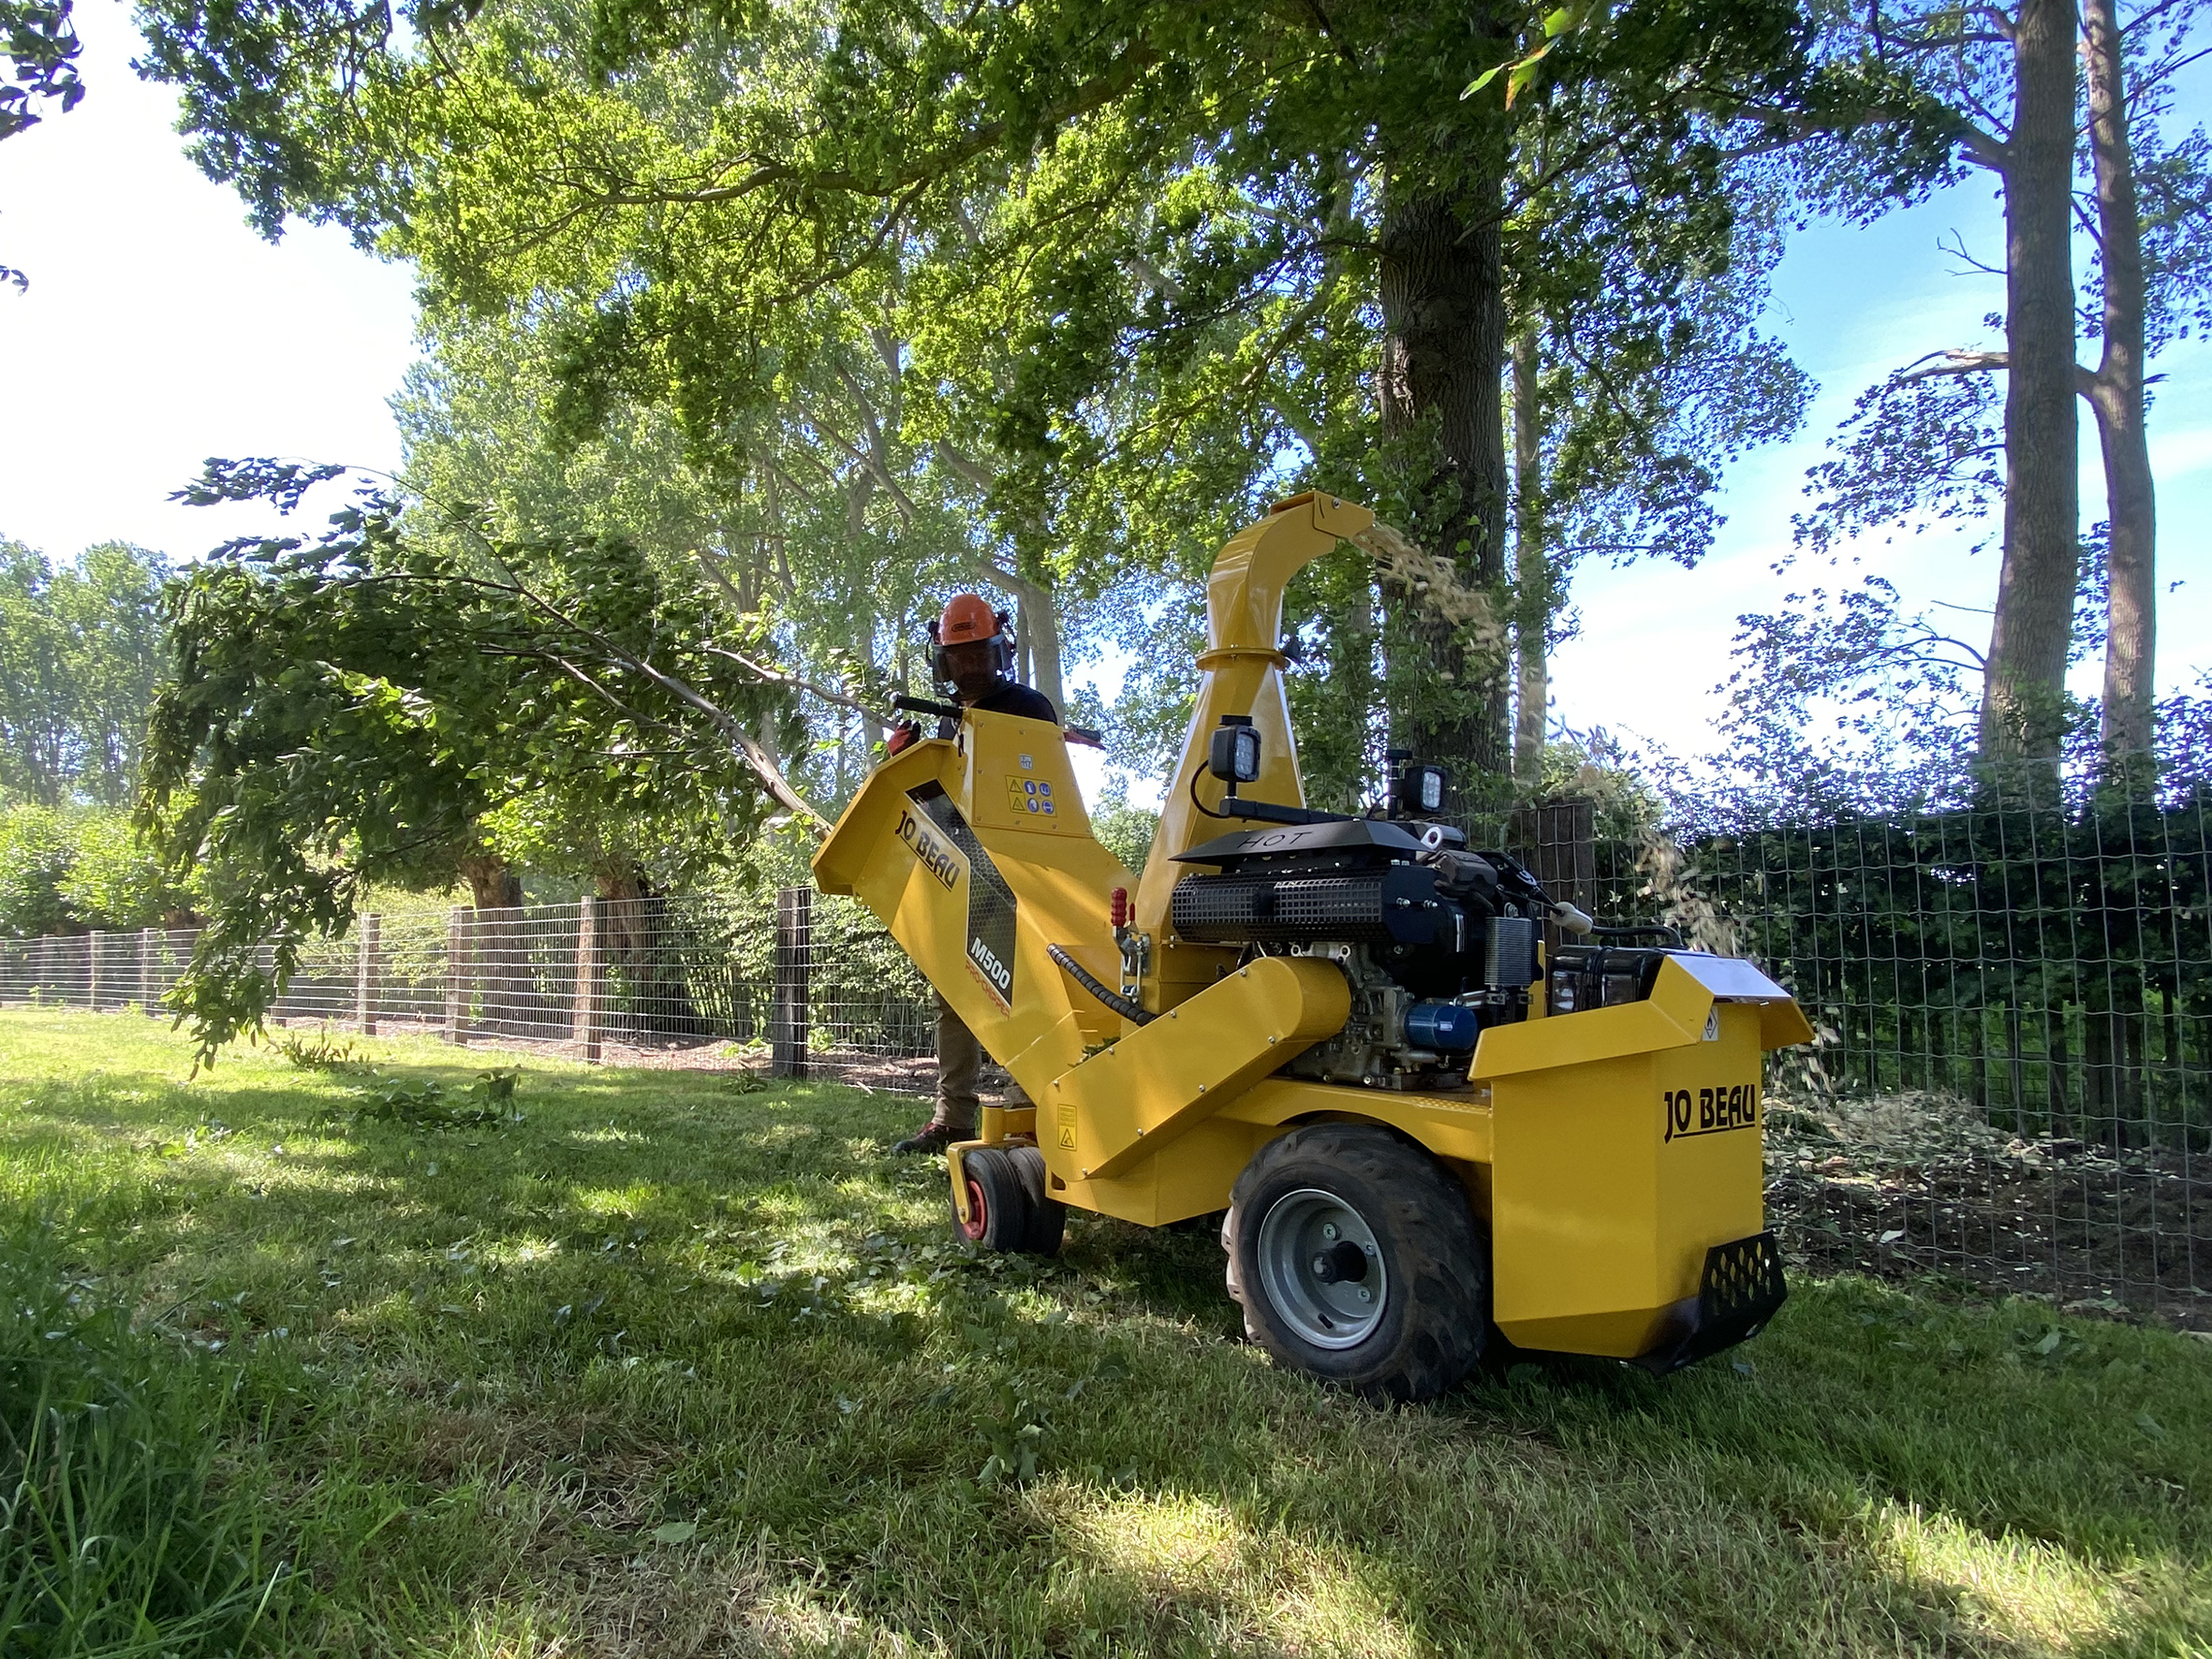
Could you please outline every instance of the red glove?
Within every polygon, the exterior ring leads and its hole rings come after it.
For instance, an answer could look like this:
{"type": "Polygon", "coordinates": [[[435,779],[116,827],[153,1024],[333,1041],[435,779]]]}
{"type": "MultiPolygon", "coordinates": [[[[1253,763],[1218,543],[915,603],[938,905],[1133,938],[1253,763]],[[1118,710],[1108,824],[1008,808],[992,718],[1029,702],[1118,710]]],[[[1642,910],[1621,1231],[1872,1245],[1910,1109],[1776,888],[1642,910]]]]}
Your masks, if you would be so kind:
{"type": "Polygon", "coordinates": [[[894,728],[887,741],[887,756],[894,756],[920,740],[920,730],[917,725],[908,722],[894,728]]]}

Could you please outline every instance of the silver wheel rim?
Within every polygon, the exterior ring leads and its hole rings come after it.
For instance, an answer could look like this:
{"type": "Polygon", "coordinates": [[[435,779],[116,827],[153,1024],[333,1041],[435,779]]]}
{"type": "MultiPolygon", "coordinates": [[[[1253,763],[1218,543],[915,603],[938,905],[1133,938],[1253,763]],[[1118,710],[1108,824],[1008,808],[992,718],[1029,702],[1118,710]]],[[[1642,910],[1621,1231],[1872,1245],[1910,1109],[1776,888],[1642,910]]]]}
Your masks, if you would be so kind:
{"type": "Polygon", "coordinates": [[[1261,1220],[1256,1245],[1257,1269],[1263,1291],[1277,1315],[1306,1343],[1332,1350],[1353,1347],[1373,1333],[1388,1303],[1387,1275],[1375,1234],[1363,1217],[1337,1195],[1307,1187],[1286,1194],[1272,1206],[1261,1220]],[[1364,1277],[1325,1277],[1322,1258],[1342,1262],[1341,1245],[1356,1247],[1364,1262],[1364,1277]]]}

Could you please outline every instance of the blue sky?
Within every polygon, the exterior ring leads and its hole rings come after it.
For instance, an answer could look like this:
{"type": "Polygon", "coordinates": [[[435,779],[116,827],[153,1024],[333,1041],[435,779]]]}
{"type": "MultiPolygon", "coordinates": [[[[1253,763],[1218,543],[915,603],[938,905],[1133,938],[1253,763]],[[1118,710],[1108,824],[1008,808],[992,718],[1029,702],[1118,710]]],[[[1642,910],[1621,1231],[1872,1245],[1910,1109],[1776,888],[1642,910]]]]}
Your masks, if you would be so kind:
{"type": "MultiPolygon", "coordinates": [[[[1987,183],[1978,180],[1864,228],[1821,222],[1796,237],[1774,276],[1774,303],[1766,323],[1821,388],[1799,439],[1754,453],[1729,474],[1721,507],[1727,520],[1711,554],[1693,571],[1657,562],[1585,572],[1574,592],[1582,630],[1555,654],[1555,712],[1578,729],[1598,723],[1687,755],[1706,750],[1736,615],[1775,609],[1783,594],[1838,573],[1806,565],[1779,577],[1770,567],[1792,553],[1792,516],[1806,509],[1805,475],[1861,391],[1924,354],[1953,346],[2001,346],[1982,320],[2002,305],[2002,279],[1973,272],[1937,245],[1958,235],[1973,257],[1994,264],[2002,252],[2000,213],[1987,183]]],[[[2159,490],[2160,555],[2161,597],[2159,677],[2164,692],[2189,685],[2212,661],[2212,568],[2205,535],[2212,506],[2212,348],[2192,341],[2160,356],[2150,440],[2159,490]]],[[[1986,611],[1995,599],[1998,551],[1969,554],[1978,531],[1913,536],[1902,531],[1862,538],[1849,550],[1846,580],[1862,572],[1887,577],[1913,605],[1939,602],[1986,611]]],[[[2104,490],[2093,418],[2081,404],[2081,501],[2085,526],[2104,518],[2104,490]]],[[[1959,633],[1985,643],[1988,618],[1953,615],[1959,633]]],[[[2078,690],[2093,695],[2101,669],[2094,662],[2077,669],[2078,690]]]]}
{"type": "MultiPolygon", "coordinates": [[[[235,196],[204,181],[183,157],[169,91],[139,81],[126,66],[136,43],[125,8],[111,0],[83,0],[79,11],[90,92],[78,110],[0,145],[0,261],[31,273],[28,296],[0,292],[0,339],[10,391],[0,403],[0,532],[60,555],[113,537],[188,555],[249,526],[249,520],[166,501],[209,455],[294,455],[390,469],[399,449],[387,404],[413,355],[410,273],[360,254],[335,230],[297,228],[273,247],[251,234],[235,196]]],[[[1713,554],[1694,572],[1661,564],[1585,569],[1574,592],[1582,630],[1556,654],[1556,712],[1575,727],[1603,725],[1686,755],[1711,748],[1712,685],[1724,678],[1737,614],[1770,608],[1792,583],[1768,568],[1787,552],[1806,470],[1857,394],[1895,366],[1941,347],[1983,342],[1982,316],[2001,300],[1998,281],[1963,270],[1937,242],[1954,230],[1985,260],[2000,247],[1996,204],[1980,181],[1863,230],[1821,224],[1797,238],[1777,272],[1768,324],[1821,386],[1804,435],[1741,462],[1726,482],[1724,527],[1713,554]]],[[[2151,433],[2160,489],[2161,583],[2184,583],[2162,599],[2160,680],[2173,690],[2212,665],[2212,573],[2205,531],[2212,512],[2212,349],[2194,343],[2167,354],[2151,433]]],[[[1866,570],[1890,577],[1910,599],[1986,609],[1995,592],[1996,554],[1968,557],[1963,536],[1872,539],[1853,550],[1866,570]]],[[[2103,516],[2094,432],[2085,411],[2082,451],[2085,523],[2103,516]]],[[[2172,128],[2203,119],[2212,96],[2193,96],[2172,128]]]]}

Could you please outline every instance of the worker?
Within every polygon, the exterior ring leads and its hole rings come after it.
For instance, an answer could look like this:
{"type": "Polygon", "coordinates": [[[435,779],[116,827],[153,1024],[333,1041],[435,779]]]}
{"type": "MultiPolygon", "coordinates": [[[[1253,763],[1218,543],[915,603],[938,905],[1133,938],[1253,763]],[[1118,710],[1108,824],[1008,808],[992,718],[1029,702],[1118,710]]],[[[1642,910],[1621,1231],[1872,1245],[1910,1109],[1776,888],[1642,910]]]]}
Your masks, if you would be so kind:
{"type": "MultiPolygon", "coordinates": [[[[1059,716],[1049,698],[1013,678],[1013,644],[1006,630],[1010,617],[972,592],[953,595],[931,628],[934,672],[963,706],[1059,725],[1059,716]]],[[[980,1107],[977,1085],[982,1059],[981,1045],[940,992],[936,994],[936,1041],[939,1070],[935,1108],[929,1122],[915,1134],[896,1143],[895,1152],[939,1153],[949,1144],[976,1138],[980,1107]]],[[[888,747],[893,756],[920,738],[919,727],[909,724],[893,730],[888,747]]],[[[1008,1098],[1012,1106],[1030,1104],[1015,1083],[1008,1098]]]]}

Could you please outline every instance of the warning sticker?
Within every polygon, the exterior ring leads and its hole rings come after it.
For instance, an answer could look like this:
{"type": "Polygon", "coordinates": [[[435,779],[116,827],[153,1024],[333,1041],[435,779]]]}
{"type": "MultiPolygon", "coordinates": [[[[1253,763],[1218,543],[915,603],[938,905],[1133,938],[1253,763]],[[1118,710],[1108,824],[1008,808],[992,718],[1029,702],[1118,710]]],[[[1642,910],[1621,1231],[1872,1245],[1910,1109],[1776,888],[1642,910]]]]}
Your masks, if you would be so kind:
{"type": "Polygon", "coordinates": [[[1010,809],[1014,812],[1049,816],[1056,815],[1052,784],[1048,781],[1010,776],[1007,780],[1010,809]]]}
{"type": "Polygon", "coordinates": [[[1073,1103],[1064,1103],[1058,1107],[1058,1146],[1071,1150],[1076,1147],[1076,1123],[1077,1109],[1073,1103]]]}

